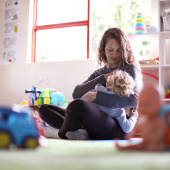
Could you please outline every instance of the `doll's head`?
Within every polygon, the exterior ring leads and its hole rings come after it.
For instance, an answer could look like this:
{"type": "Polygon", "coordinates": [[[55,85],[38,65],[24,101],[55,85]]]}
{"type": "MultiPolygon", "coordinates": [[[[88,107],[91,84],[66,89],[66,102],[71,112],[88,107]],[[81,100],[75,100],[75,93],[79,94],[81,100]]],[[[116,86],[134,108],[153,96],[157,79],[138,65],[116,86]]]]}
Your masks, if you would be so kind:
{"type": "Polygon", "coordinates": [[[127,72],[119,70],[115,70],[112,75],[109,76],[106,83],[106,87],[108,91],[112,91],[116,94],[120,96],[128,96],[132,94],[134,94],[134,90],[133,92],[135,85],[135,83],[133,79],[127,72]]]}
{"type": "Polygon", "coordinates": [[[139,98],[139,104],[138,111],[139,113],[148,117],[152,117],[153,116],[158,115],[159,112],[162,104],[161,101],[161,96],[159,92],[156,88],[152,86],[147,86],[149,87],[144,87],[140,93],[139,98]]]}

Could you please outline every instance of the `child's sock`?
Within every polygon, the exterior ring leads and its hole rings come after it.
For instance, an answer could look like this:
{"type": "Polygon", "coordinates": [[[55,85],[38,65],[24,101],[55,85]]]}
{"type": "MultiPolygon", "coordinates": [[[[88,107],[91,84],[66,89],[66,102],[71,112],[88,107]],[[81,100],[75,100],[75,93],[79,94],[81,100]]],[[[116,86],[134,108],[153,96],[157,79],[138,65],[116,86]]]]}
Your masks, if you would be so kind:
{"type": "Polygon", "coordinates": [[[86,130],[80,129],[76,131],[69,131],[66,133],[66,137],[71,140],[86,140],[90,138],[86,130]]]}
{"type": "Polygon", "coordinates": [[[58,133],[59,129],[56,129],[49,126],[45,126],[44,129],[44,133],[45,137],[50,138],[62,139],[58,136],[58,133]]]}

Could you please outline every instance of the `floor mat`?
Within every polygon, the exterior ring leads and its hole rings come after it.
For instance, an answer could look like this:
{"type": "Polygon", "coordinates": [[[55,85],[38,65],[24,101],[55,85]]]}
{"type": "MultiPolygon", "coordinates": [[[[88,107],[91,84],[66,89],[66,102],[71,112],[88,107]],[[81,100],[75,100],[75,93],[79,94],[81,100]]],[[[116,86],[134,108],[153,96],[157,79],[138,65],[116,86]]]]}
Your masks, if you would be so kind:
{"type": "MultiPolygon", "coordinates": [[[[54,170],[89,170],[115,170],[123,169],[138,170],[151,169],[158,170],[156,169],[166,170],[170,169],[170,152],[149,152],[127,151],[120,151],[115,148],[115,142],[119,142],[123,144],[127,143],[127,141],[114,141],[110,140],[106,141],[75,141],[55,139],[47,139],[48,143],[47,147],[40,147],[35,150],[18,150],[14,148],[9,150],[0,150],[0,170],[35,170],[33,169],[40,170],[54,170]]],[[[137,138],[131,141],[140,142],[137,138]]]]}

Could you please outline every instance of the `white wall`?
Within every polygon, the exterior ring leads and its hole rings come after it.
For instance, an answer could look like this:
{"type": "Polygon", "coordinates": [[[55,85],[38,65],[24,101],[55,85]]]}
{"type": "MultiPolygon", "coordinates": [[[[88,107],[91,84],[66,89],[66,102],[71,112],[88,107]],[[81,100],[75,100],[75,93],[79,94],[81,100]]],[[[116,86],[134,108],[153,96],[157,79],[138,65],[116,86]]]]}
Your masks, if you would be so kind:
{"type": "MultiPolygon", "coordinates": [[[[39,88],[53,88],[57,91],[62,91],[65,95],[67,100],[72,100],[72,92],[75,86],[76,85],[83,82],[96,67],[97,63],[93,60],[86,60],[62,62],[48,63],[36,63],[28,64],[26,63],[27,47],[28,20],[29,4],[29,0],[20,0],[20,5],[19,28],[19,43],[17,63],[13,64],[5,65],[0,64],[0,106],[9,106],[15,103],[25,95],[25,89],[28,89],[39,82],[39,77],[41,76],[47,78],[49,81],[49,85],[41,84],[36,87],[39,88]]],[[[3,29],[3,14],[4,0],[0,0],[0,57],[2,57],[2,45],[3,39],[2,41],[3,29]]],[[[28,95],[26,95],[24,99],[28,99],[28,95]]]]}

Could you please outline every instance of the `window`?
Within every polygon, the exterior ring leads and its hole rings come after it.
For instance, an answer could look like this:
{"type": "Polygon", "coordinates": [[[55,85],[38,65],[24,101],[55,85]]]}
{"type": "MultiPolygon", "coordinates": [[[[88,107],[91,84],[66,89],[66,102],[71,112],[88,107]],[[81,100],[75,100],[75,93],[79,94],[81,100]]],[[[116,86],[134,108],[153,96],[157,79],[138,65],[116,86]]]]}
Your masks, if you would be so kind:
{"type": "Polygon", "coordinates": [[[103,33],[107,28],[114,27],[120,27],[127,35],[134,34],[135,32],[135,24],[137,12],[137,8],[141,8],[140,9],[143,15],[143,18],[145,25],[150,25],[150,0],[96,0],[91,0],[90,3],[90,9],[91,7],[90,16],[90,36],[91,34],[90,41],[91,46],[90,49],[91,53],[90,54],[90,58],[95,58],[96,56],[97,51],[98,47],[98,43],[103,33]]]}
{"type": "Polygon", "coordinates": [[[34,0],[34,15],[33,36],[33,40],[32,47],[33,51],[32,56],[32,62],[43,61],[58,61],[78,59],[84,59],[89,58],[89,0],[34,0]]]}
{"type": "MultiPolygon", "coordinates": [[[[101,37],[103,33],[107,28],[112,27],[120,27],[127,34],[134,34],[134,28],[136,16],[137,8],[140,8],[143,14],[144,22],[146,25],[150,25],[150,0],[123,0],[119,1],[111,0],[34,0],[34,23],[32,47],[33,47],[32,60],[33,62],[42,61],[57,61],[86,59],[90,58],[92,59],[96,58],[98,46],[101,37]]],[[[145,48],[142,45],[141,48],[145,48]]],[[[143,49],[139,49],[140,51],[143,49]]]]}

